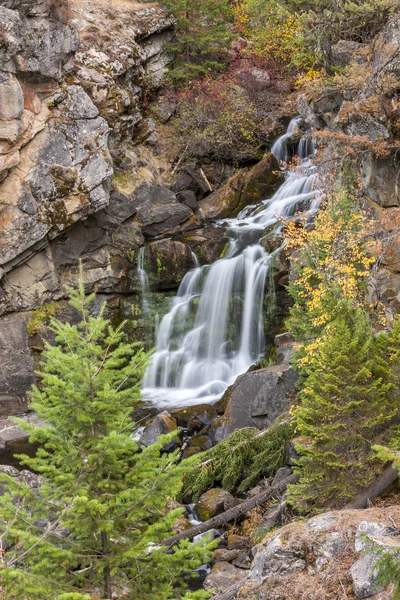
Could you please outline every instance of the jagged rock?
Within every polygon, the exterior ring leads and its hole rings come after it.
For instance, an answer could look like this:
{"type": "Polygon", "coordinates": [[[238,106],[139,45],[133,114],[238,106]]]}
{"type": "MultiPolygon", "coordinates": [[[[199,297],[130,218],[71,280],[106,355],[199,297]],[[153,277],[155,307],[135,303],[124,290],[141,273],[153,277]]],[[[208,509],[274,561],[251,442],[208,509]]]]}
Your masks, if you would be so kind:
{"type": "MultiPolygon", "coordinates": [[[[28,485],[35,494],[39,488],[45,481],[44,477],[27,470],[20,471],[12,466],[4,465],[0,465],[0,472],[10,477],[17,479],[22,483],[28,485]]],[[[6,483],[0,483],[0,497],[3,493],[7,485],[6,483]]]]}
{"type": "Polygon", "coordinates": [[[382,31],[375,39],[372,46],[373,52],[373,63],[374,75],[380,79],[386,76],[386,85],[388,82],[388,75],[394,75],[393,86],[396,86],[396,79],[400,77],[400,59],[399,55],[400,39],[400,17],[398,13],[391,15],[386,25],[382,31]]]}
{"type": "Polygon", "coordinates": [[[292,332],[288,332],[275,336],[274,341],[277,348],[277,364],[285,363],[289,363],[292,356],[295,341],[292,332]]]}
{"type": "Polygon", "coordinates": [[[201,521],[206,521],[218,514],[234,506],[236,501],[230,493],[220,488],[212,488],[201,495],[195,506],[195,510],[198,517],[201,521]]]}
{"type": "Polygon", "coordinates": [[[246,571],[237,568],[228,562],[221,561],[215,563],[211,570],[211,572],[206,578],[203,585],[205,589],[215,591],[220,593],[227,590],[235,584],[240,584],[246,577],[246,571]]]}
{"type": "Polygon", "coordinates": [[[215,219],[220,218],[235,217],[245,206],[258,203],[272,195],[279,183],[283,182],[283,174],[279,171],[278,164],[275,158],[272,154],[267,154],[261,161],[251,168],[246,168],[242,169],[230,179],[228,183],[199,202],[199,206],[206,219],[215,219]]]}
{"type": "Polygon", "coordinates": [[[348,66],[350,64],[364,64],[368,62],[370,58],[371,52],[370,46],[367,44],[363,44],[355,41],[347,40],[340,40],[332,46],[331,53],[331,59],[333,64],[337,66],[344,67],[348,66]]]}
{"type": "Polygon", "coordinates": [[[352,579],[355,596],[360,599],[368,598],[375,595],[385,587],[377,584],[377,579],[379,575],[379,572],[376,568],[376,564],[378,559],[376,554],[370,553],[362,556],[352,565],[350,572],[352,579]]]}
{"type": "Polygon", "coordinates": [[[187,165],[180,170],[177,180],[171,189],[176,193],[187,191],[192,191],[195,195],[197,199],[200,199],[210,192],[209,185],[200,171],[195,165],[187,165]]]}
{"type": "Polygon", "coordinates": [[[28,152],[22,152],[18,168],[12,171],[0,186],[0,203],[3,228],[0,234],[0,264],[4,265],[41,240],[48,234],[56,235],[82,217],[86,217],[107,205],[108,201],[108,181],[113,172],[108,158],[107,143],[108,127],[104,120],[96,116],[97,110],[83,90],[78,91],[75,85],[68,88],[69,94],[53,113],[58,119],[67,119],[62,125],[53,120],[30,141],[28,152]],[[76,109],[77,118],[70,117],[76,109]],[[78,109],[84,97],[86,102],[78,109]]]}
{"type": "Polygon", "coordinates": [[[320,94],[318,98],[309,98],[304,94],[300,94],[298,98],[298,109],[300,114],[306,123],[317,129],[322,129],[331,123],[335,115],[338,111],[343,101],[343,94],[337,87],[330,87],[325,90],[323,94],[320,94]]]}
{"type": "Polygon", "coordinates": [[[272,423],[284,412],[288,409],[295,392],[296,374],[289,364],[282,364],[247,373],[238,377],[234,384],[227,390],[226,395],[228,399],[227,407],[223,417],[216,419],[211,426],[209,433],[214,442],[221,441],[236,429],[248,427],[264,428],[272,423]]]}
{"type": "Polygon", "coordinates": [[[136,210],[136,218],[144,233],[148,237],[153,237],[163,233],[171,232],[177,229],[179,225],[183,224],[193,213],[190,209],[179,202],[174,193],[160,185],[144,182],[136,190],[131,197],[136,210]]]}
{"type": "Polygon", "coordinates": [[[363,192],[375,202],[384,208],[400,206],[400,194],[397,180],[398,170],[393,162],[388,158],[378,159],[370,153],[363,157],[361,164],[361,179],[363,186],[363,192]]]}

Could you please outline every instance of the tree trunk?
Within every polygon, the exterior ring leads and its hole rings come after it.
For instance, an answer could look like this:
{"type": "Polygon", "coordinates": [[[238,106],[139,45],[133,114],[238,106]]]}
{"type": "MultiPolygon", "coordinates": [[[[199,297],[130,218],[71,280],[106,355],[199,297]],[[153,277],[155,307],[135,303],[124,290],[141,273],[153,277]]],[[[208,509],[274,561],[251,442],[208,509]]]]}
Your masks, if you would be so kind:
{"type": "Polygon", "coordinates": [[[378,496],[388,487],[394,483],[398,478],[398,472],[390,466],[386,469],[364,490],[359,494],[349,503],[343,508],[348,509],[362,509],[368,507],[370,501],[378,496]]]}
{"type": "Polygon", "coordinates": [[[169,538],[163,541],[163,544],[170,547],[177,544],[183,539],[191,539],[197,535],[204,533],[210,529],[217,528],[226,523],[236,519],[244,515],[257,506],[276,496],[279,497],[290,483],[295,483],[298,479],[297,475],[291,475],[275,487],[269,487],[261,493],[222,513],[216,516],[211,519],[169,538]]]}
{"type": "MultiPolygon", "coordinates": [[[[106,566],[104,570],[104,599],[112,600],[112,587],[111,574],[109,566],[106,566]]],[[[106,533],[102,531],[101,535],[102,545],[102,554],[105,558],[108,554],[108,537],[106,533]]]]}

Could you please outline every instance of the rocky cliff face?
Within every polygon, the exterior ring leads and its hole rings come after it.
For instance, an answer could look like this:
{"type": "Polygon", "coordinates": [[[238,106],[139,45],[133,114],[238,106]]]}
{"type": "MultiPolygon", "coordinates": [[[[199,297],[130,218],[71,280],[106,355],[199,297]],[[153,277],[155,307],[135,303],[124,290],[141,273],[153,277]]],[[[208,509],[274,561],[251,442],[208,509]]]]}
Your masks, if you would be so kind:
{"type": "Polygon", "coordinates": [[[1,320],[0,352],[3,368],[0,384],[0,411],[3,415],[18,412],[24,407],[24,394],[33,381],[33,361],[28,342],[27,326],[30,316],[26,311],[64,296],[64,284],[76,281],[78,258],[86,259],[88,288],[100,291],[125,291],[131,254],[144,240],[139,223],[130,219],[137,209],[131,199],[110,190],[115,165],[129,161],[129,148],[143,119],[143,90],[157,87],[170,59],[164,45],[171,35],[173,19],[162,6],[118,1],[111,10],[107,2],[65,2],[61,0],[0,0],[0,315],[10,314],[1,320]]]}

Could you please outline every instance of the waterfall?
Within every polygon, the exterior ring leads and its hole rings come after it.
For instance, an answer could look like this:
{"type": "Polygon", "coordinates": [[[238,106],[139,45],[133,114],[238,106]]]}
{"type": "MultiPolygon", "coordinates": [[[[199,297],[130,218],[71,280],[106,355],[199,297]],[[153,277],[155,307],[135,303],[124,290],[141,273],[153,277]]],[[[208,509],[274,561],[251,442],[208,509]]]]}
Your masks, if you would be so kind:
{"type": "Polygon", "coordinates": [[[305,159],[315,152],[312,142],[310,133],[306,132],[300,139],[297,144],[294,144],[296,134],[299,134],[299,126],[301,121],[301,117],[296,117],[291,120],[286,133],[279,138],[272,146],[271,151],[275,156],[279,162],[287,163],[295,156],[301,159],[305,159]]]}
{"type": "MultiPolygon", "coordinates": [[[[224,220],[230,240],[230,246],[226,256],[211,265],[201,267],[198,263],[184,278],[167,314],[163,318],[158,327],[155,353],[145,375],[143,397],[159,406],[177,406],[217,400],[239,374],[243,373],[263,355],[265,349],[263,304],[265,291],[269,281],[274,257],[280,249],[270,253],[264,248],[265,231],[268,227],[267,236],[278,232],[282,225],[282,219],[292,217],[299,212],[312,214],[318,208],[318,198],[315,169],[304,155],[299,166],[288,172],[284,183],[271,199],[264,200],[259,205],[247,208],[235,219],[224,220]]],[[[297,130],[299,119],[293,119],[290,124],[287,133],[274,144],[272,150],[279,161],[288,156],[287,142],[297,130]]],[[[303,153],[313,148],[309,141],[301,145],[301,139],[297,149],[303,153]]]]}
{"type": "MultiPolygon", "coordinates": [[[[139,249],[137,264],[137,271],[139,278],[141,289],[141,304],[142,316],[145,326],[147,346],[150,346],[154,332],[152,320],[152,315],[150,299],[150,286],[149,279],[145,267],[145,245],[139,249]]],[[[146,348],[150,350],[150,347],[146,348]]]]}

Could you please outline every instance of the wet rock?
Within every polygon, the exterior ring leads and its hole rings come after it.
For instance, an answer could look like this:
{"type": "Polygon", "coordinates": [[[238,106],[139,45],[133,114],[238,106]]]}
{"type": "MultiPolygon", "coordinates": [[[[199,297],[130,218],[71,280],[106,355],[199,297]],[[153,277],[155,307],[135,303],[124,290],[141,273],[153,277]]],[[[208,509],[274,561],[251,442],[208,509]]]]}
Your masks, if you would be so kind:
{"type": "Polygon", "coordinates": [[[279,171],[278,164],[275,158],[272,154],[267,154],[258,164],[251,168],[246,168],[242,169],[228,181],[228,183],[199,202],[199,206],[206,219],[210,220],[237,216],[240,211],[246,206],[258,203],[262,200],[271,196],[276,189],[279,183],[283,182],[283,174],[279,171]]]}
{"type": "Polygon", "coordinates": [[[211,573],[206,578],[203,585],[206,590],[210,590],[221,593],[225,591],[236,584],[240,584],[246,577],[246,571],[237,568],[227,562],[222,561],[216,563],[212,568],[211,573]]]}
{"type": "Polygon", "coordinates": [[[264,428],[272,423],[284,412],[288,409],[295,392],[296,374],[289,364],[282,364],[241,375],[227,391],[228,401],[226,410],[223,417],[214,421],[210,429],[209,435],[216,441],[220,441],[225,438],[236,429],[250,426],[258,428],[264,428]]]}
{"type": "Polygon", "coordinates": [[[171,528],[171,530],[175,533],[179,533],[187,530],[191,528],[193,526],[187,518],[182,517],[182,518],[176,520],[173,524],[171,528]]]}
{"type": "Polygon", "coordinates": [[[171,415],[176,419],[178,424],[182,426],[186,426],[189,422],[195,419],[202,425],[207,425],[211,424],[214,419],[217,415],[216,409],[212,405],[206,404],[200,404],[196,405],[175,409],[171,411],[171,415]]]}
{"type": "Polygon", "coordinates": [[[219,488],[213,488],[202,494],[195,506],[195,510],[198,517],[201,521],[206,521],[220,513],[234,506],[236,502],[233,496],[228,492],[219,488]]]}
{"type": "Polygon", "coordinates": [[[147,268],[148,272],[152,273],[152,281],[157,290],[177,289],[186,273],[195,266],[191,251],[188,245],[181,242],[168,239],[153,241],[147,247],[146,254],[147,268]]]}
{"type": "Polygon", "coordinates": [[[187,243],[194,252],[199,260],[201,264],[211,264],[220,258],[223,254],[229,243],[228,239],[225,233],[225,229],[221,227],[211,227],[209,228],[200,228],[195,230],[180,237],[181,241],[187,243]]]}
{"type": "MultiPolygon", "coordinates": [[[[154,420],[150,424],[146,426],[144,431],[140,438],[140,444],[147,447],[157,442],[160,436],[171,433],[177,430],[177,421],[166,411],[164,411],[156,416],[154,420]]],[[[177,446],[177,442],[174,439],[163,448],[165,451],[169,451],[173,449],[177,446]]]]}
{"type": "Polygon", "coordinates": [[[147,182],[143,182],[135,191],[132,196],[132,201],[136,211],[136,218],[144,233],[148,237],[152,237],[179,229],[179,225],[183,224],[193,213],[190,208],[178,202],[175,194],[169,190],[157,184],[147,182]]]}

